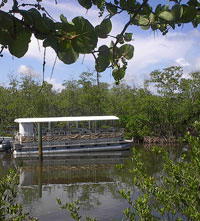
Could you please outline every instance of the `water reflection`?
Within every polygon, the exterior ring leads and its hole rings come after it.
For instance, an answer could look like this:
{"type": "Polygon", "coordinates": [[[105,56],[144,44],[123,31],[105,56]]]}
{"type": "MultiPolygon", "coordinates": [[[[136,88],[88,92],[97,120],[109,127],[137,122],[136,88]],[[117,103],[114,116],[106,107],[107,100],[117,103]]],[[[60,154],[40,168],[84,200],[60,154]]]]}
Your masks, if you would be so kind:
{"type": "MultiPolygon", "coordinates": [[[[121,220],[123,216],[122,212],[128,205],[127,201],[121,198],[118,191],[123,188],[127,188],[131,187],[133,191],[133,198],[138,196],[139,190],[133,186],[132,181],[133,177],[128,171],[134,167],[135,162],[130,159],[131,151],[123,151],[121,152],[110,152],[94,154],[72,155],[58,156],[44,159],[42,164],[36,159],[25,158],[19,159],[13,159],[7,155],[0,155],[0,173],[4,175],[10,167],[20,166],[20,187],[19,200],[24,206],[25,210],[31,211],[31,215],[38,217],[41,221],[66,220],[73,220],[67,212],[59,209],[56,199],[59,196],[63,202],[72,202],[78,198],[80,202],[80,214],[84,216],[96,217],[100,220],[121,220]],[[125,164],[124,170],[118,170],[115,165],[123,163],[125,164]]],[[[161,174],[162,162],[159,155],[152,155],[148,148],[141,148],[139,145],[136,150],[141,153],[142,158],[148,173],[159,178],[161,174]]],[[[169,149],[171,157],[175,160],[179,158],[181,148],[175,147],[169,149]]]]}
{"type": "Polygon", "coordinates": [[[59,209],[56,201],[56,197],[60,197],[63,202],[72,202],[76,199],[79,199],[81,208],[80,213],[86,216],[94,216],[102,220],[111,220],[115,217],[122,217],[122,212],[126,205],[126,202],[120,196],[118,192],[121,186],[119,175],[115,166],[116,164],[120,164],[130,157],[130,151],[121,151],[123,152],[103,153],[96,155],[78,155],[47,158],[41,163],[36,159],[32,160],[23,158],[24,159],[15,159],[11,162],[16,166],[21,164],[20,173],[20,194],[19,201],[22,202],[27,210],[31,210],[31,214],[40,218],[40,220],[71,220],[69,214],[59,209]]]}

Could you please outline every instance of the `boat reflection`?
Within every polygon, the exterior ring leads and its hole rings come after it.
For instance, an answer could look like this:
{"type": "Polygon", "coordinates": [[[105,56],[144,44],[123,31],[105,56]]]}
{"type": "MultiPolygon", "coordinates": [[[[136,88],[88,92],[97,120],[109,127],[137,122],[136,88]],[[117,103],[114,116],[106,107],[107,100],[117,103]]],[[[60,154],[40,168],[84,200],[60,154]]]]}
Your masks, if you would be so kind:
{"type": "Polygon", "coordinates": [[[72,202],[78,198],[81,207],[80,212],[83,216],[95,216],[101,219],[116,214],[120,217],[122,209],[125,205],[118,192],[121,187],[120,181],[122,177],[114,165],[124,163],[130,156],[130,151],[113,151],[113,152],[82,154],[65,155],[48,158],[44,158],[42,162],[35,158],[17,158],[12,160],[13,166],[19,166],[20,176],[20,185],[19,202],[23,203],[25,210],[30,211],[32,215],[37,217],[42,220],[72,220],[69,214],[59,209],[56,199],[58,197],[64,202],[72,202]],[[104,212],[96,212],[97,208],[101,209],[104,212]]]}
{"type": "Polygon", "coordinates": [[[114,182],[114,177],[111,172],[110,168],[115,167],[116,164],[120,164],[131,155],[129,151],[115,151],[113,152],[108,152],[104,153],[102,152],[98,153],[82,154],[83,155],[77,154],[63,155],[61,156],[44,158],[42,163],[36,159],[25,158],[21,159],[14,159],[15,166],[20,166],[20,186],[27,186],[38,185],[39,189],[39,195],[42,196],[42,185],[57,184],[72,184],[91,183],[114,182]]]}

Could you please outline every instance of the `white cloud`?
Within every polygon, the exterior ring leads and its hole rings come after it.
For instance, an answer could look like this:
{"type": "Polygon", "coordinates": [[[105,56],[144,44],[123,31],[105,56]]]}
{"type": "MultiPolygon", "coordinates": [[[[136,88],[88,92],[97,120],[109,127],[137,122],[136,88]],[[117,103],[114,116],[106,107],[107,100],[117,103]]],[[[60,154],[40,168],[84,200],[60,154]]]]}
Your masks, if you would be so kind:
{"type": "Polygon", "coordinates": [[[191,71],[200,71],[200,56],[198,57],[196,57],[193,61],[191,71]]]}
{"type": "MultiPolygon", "coordinates": [[[[33,36],[31,38],[31,43],[29,45],[29,49],[26,55],[26,57],[28,57],[35,58],[35,59],[43,61],[44,59],[44,48],[42,46],[42,41],[38,40],[33,36]]],[[[48,47],[46,49],[46,53],[45,60],[47,65],[52,65],[55,59],[56,55],[56,54],[52,48],[48,47]]]]}
{"type": "Polygon", "coordinates": [[[56,90],[60,90],[64,89],[64,85],[63,87],[62,84],[57,82],[55,78],[45,78],[45,81],[49,83],[50,84],[52,84],[54,89],[56,90]]]}
{"type": "Polygon", "coordinates": [[[182,56],[181,58],[177,58],[176,61],[177,64],[183,67],[191,66],[190,65],[190,63],[186,61],[182,56]]]}
{"type": "Polygon", "coordinates": [[[59,21],[60,20],[59,18],[60,14],[62,14],[67,17],[68,21],[70,21],[75,17],[79,16],[83,16],[87,19],[91,21],[93,25],[97,25],[96,24],[103,19],[98,17],[99,10],[92,8],[89,10],[87,10],[79,5],[77,1],[72,1],[66,0],[62,3],[61,1],[58,1],[58,4],[55,4],[55,2],[51,0],[47,0],[43,2],[43,4],[52,17],[59,21]]]}
{"type": "MultiPolygon", "coordinates": [[[[137,85],[142,85],[144,80],[149,76],[150,72],[156,69],[164,68],[175,64],[180,65],[184,67],[189,71],[192,67],[190,60],[192,60],[192,57],[196,56],[195,51],[196,47],[195,46],[197,31],[193,36],[193,32],[185,34],[186,33],[170,33],[166,36],[156,36],[158,37],[150,36],[136,36],[133,44],[135,48],[135,54],[132,60],[129,62],[126,76],[126,80],[128,83],[137,82],[137,85]]],[[[199,62],[196,62],[197,67],[199,62]]]]}
{"type": "Polygon", "coordinates": [[[20,65],[20,67],[18,69],[18,73],[19,73],[26,76],[39,77],[40,74],[33,69],[32,67],[29,67],[25,65],[20,65]]]}

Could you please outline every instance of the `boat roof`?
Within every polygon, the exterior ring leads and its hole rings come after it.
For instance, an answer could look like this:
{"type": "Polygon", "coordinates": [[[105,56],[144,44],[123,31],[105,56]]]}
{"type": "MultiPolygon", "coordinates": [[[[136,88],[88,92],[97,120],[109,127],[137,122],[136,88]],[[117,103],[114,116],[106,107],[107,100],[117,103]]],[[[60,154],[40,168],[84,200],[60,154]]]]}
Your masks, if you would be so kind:
{"type": "Polygon", "coordinates": [[[15,121],[13,122],[20,123],[35,123],[56,122],[71,122],[88,121],[93,121],[110,120],[119,120],[119,118],[115,116],[78,116],[76,117],[56,117],[38,118],[21,118],[15,119],[15,121]]]}

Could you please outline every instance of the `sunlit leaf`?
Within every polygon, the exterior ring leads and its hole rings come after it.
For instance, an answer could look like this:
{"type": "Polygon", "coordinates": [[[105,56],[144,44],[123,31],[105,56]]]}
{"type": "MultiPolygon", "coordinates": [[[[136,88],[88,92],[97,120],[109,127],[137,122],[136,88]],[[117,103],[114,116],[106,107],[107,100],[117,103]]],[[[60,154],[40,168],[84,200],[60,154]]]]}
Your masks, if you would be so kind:
{"type": "Polygon", "coordinates": [[[120,55],[124,57],[129,60],[133,57],[134,51],[134,47],[133,46],[129,44],[126,44],[122,46],[119,48],[120,55]]]}
{"type": "Polygon", "coordinates": [[[72,20],[72,21],[74,24],[75,32],[73,36],[72,34],[72,45],[75,51],[79,53],[91,53],[94,48],[96,47],[98,38],[93,26],[90,23],[90,22],[82,17],[77,17],[72,20]]]}
{"type": "Polygon", "coordinates": [[[175,20],[175,18],[171,12],[168,11],[164,11],[159,14],[159,18],[160,18],[166,21],[171,22],[175,20]]]}
{"type": "Polygon", "coordinates": [[[118,69],[114,69],[112,73],[113,78],[114,76],[115,81],[120,81],[123,77],[124,79],[125,73],[125,72],[124,68],[120,68],[118,69]]]}
{"type": "Polygon", "coordinates": [[[152,12],[149,17],[151,23],[155,22],[156,18],[156,17],[152,12]]]}
{"type": "Polygon", "coordinates": [[[139,24],[144,26],[149,24],[149,21],[146,17],[140,16],[139,20],[139,24]]]}
{"type": "Polygon", "coordinates": [[[147,17],[141,16],[140,15],[138,22],[141,28],[145,30],[147,30],[150,26],[149,27],[150,22],[149,19],[145,18],[147,17]]]}

